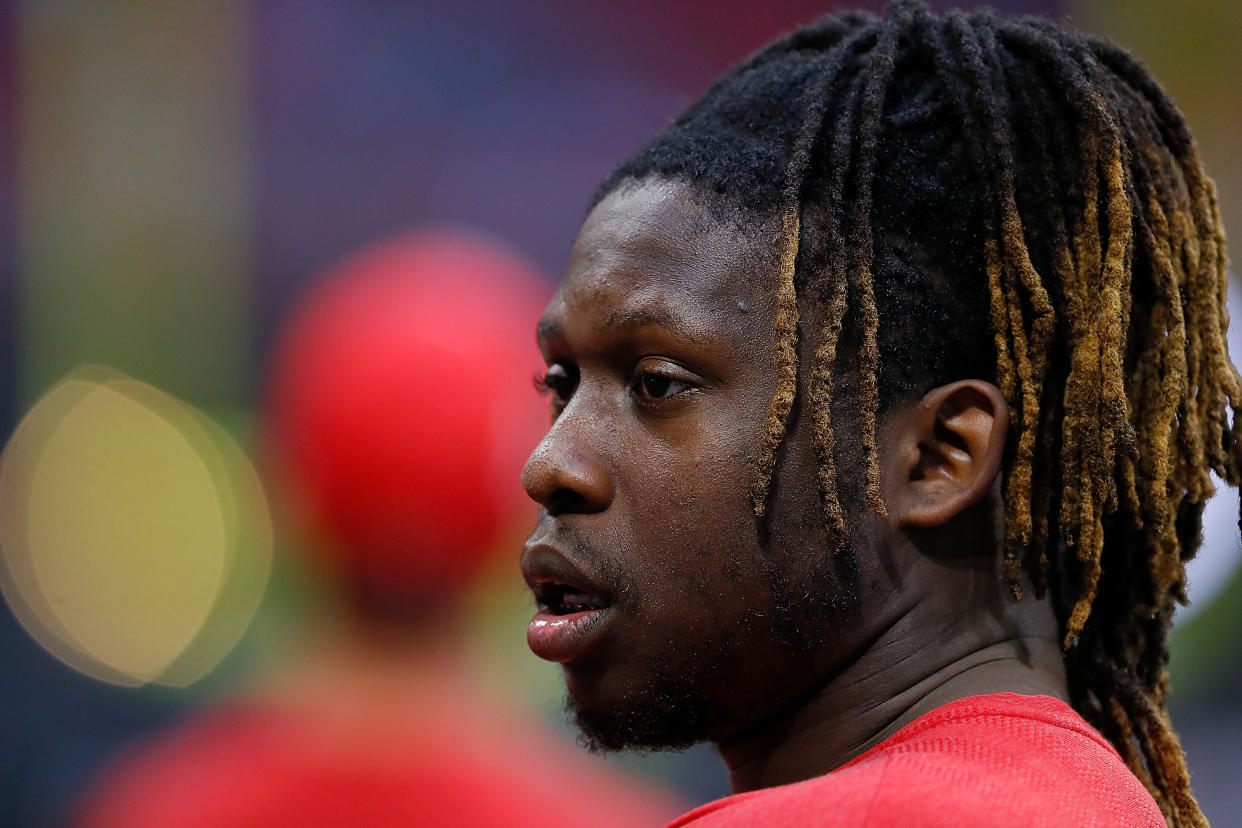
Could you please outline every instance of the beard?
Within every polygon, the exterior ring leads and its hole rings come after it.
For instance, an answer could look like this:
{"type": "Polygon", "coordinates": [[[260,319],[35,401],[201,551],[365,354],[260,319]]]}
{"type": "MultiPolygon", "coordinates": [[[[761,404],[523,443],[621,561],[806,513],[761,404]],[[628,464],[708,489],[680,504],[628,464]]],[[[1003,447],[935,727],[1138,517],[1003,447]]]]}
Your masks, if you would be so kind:
{"type": "Polygon", "coordinates": [[[567,695],[565,701],[566,712],[580,730],[579,743],[593,753],[604,753],[632,749],[647,751],[681,750],[707,738],[728,717],[716,695],[723,686],[728,670],[724,669],[732,651],[733,635],[726,635],[710,643],[702,642],[687,652],[685,640],[666,641],[665,655],[650,665],[642,686],[622,702],[603,710],[585,709],[567,695]],[[717,693],[705,692],[706,688],[715,688],[717,693]]]}
{"type": "Polygon", "coordinates": [[[567,695],[565,702],[566,712],[579,730],[578,743],[593,753],[608,753],[626,750],[649,751],[675,751],[684,749],[706,738],[714,718],[712,708],[704,698],[688,692],[685,684],[667,681],[646,687],[642,696],[606,711],[593,711],[582,708],[567,695]]]}
{"type": "MultiPolygon", "coordinates": [[[[622,702],[602,710],[584,708],[567,695],[565,701],[566,714],[580,731],[579,742],[594,754],[625,750],[676,751],[735,732],[782,711],[783,706],[768,710],[730,698],[734,677],[751,667],[743,656],[742,636],[728,628],[716,630],[711,638],[666,638],[660,657],[650,662],[643,685],[622,702]]],[[[825,644],[844,614],[855,606],[857,570],[853,550],[847,543],[835,553],[795,569],[790,562],[765,560],[761,568],[768,590],[756,589],[766,599],[737,625],[738,632],[762,627],[768,631],[771,647],[786,650],[792,659],[811,660],[805,657],[825,644]]],[[[781,696],[775,691],[769,698],[781,696]]]]}

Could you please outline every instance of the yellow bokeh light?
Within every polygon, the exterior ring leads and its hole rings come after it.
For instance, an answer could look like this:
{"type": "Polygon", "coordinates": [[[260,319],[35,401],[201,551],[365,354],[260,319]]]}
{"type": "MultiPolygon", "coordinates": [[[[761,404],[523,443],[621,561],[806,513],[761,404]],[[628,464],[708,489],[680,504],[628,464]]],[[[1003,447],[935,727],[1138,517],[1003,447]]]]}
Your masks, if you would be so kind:
{"type": "Polygon", "coordinates": [[[235,645],[257,606],[270,569],[271,527],[263,492],[250,462],[227,433],[200,413],[155,388],[93,366],[73,373],[44,395],[17,427],[0,461],[0,587],[18,619],[47,650],[77,670],[106,681],[137,686],[150,682],[183,686],[203,676],[235,645]]]}

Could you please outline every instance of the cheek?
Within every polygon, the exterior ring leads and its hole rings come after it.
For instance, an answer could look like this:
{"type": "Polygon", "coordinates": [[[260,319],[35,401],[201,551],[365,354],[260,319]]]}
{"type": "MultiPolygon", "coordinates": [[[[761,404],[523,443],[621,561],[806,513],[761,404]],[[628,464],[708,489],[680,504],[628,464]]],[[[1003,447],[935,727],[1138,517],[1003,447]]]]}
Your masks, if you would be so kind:
{"type": "Polygon", "coordinates": [[[694,413],[675,423],[658,425],[644,431],[632,444],[648,452],[649,484],[637,487],[666,503],[689,511],[712,510],[721,515],[726,514],[742,517],[751,515],[750,488],[757,475],[754,458],[767,409],[767,399],[761,402],[749,395],[726,393],[707,397],[697,405],[694,413]]]}
{"type": "Polygon", "coordinates": [[[666,445],[652,452],[645,485],[634,488],[627,504],[635,554],[635,576],[647,588],[648,604],[664,605],[675,601],[683,606],[712,602],[719,611],[722,597],[740,610],[752,602],[755,566],[761,557],[757,524],[751,507],[750,488],[754,473],[750,434],[726,434],[723,440],[717,430],[712,437],[683,441],[675,450],[666,445]]]}

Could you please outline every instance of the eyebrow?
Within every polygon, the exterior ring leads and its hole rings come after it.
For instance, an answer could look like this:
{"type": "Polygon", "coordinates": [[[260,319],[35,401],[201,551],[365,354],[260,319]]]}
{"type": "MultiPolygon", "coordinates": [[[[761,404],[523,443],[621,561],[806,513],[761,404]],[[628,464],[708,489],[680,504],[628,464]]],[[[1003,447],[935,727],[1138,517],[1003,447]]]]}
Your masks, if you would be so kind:
{"type": "MultiPolygon", "coordinates": [[[[664,329],[689,342],[702,342],[704,338],[703,333],[692,329],[683,319],[663,307],[638,307],[607,312],[603,321],[608,329],[622,333],[645,327],[656,327],[664,329]]],[[[536,336],[541,340],[563,336],[563,327],[557,320],[545,318],[540,320],[536,328],[536,336]]]]}
{"type": "Polygon", "coordinates": [[[563,338],[563,328],[558,322],[544,317],[539,320],[536,327],[536,338],[540,341],[544,341],[554,338],[563,338]]]}
{"type": "Polygon", "coordinates": [[[702,334],[694,330],[680,317],[661,307],[640,307],[609,312],[605,317],[605,323],[610,328],[616,328],[625,331],[646,327],[657,327],[665,329],[688,341],[702,340],[702,334]]]}

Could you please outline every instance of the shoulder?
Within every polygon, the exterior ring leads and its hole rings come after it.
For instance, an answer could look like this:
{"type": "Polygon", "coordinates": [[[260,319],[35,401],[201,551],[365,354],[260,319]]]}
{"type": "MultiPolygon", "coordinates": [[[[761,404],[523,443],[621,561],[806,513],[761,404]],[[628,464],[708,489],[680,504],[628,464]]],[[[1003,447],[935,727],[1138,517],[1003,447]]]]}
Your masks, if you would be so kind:
{"type": "Polygon", "coordinates": [[[1165,825],[1153,800],[1109,744],[1064,703],[1050,698],[1000,694],[961,700],[931,712],[845,766],[829,774],[805,782],[727,798],[694,811],[675,824],[697,828],[764,823],[779,826],[831,824],[835,826],[1152,826],[1165,825]]]}

